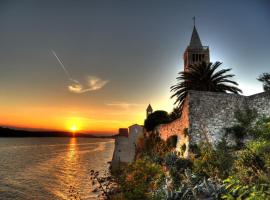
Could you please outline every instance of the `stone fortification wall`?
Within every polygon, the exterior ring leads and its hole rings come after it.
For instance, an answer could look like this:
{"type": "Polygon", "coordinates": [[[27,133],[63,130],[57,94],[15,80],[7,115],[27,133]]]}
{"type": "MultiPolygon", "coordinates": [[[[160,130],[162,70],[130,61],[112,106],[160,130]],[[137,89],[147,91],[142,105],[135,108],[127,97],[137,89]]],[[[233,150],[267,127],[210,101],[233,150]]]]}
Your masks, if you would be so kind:
{"type": "Polygon", "coordinates": [[[210,142],[215,143],[221,139],[225,132],[225,128],[230,127],[235,123],[235,119],[234,114],[237,109],[245,110],[246,106],[257,111],[259,115],[265,115],[270,116],[270,94],[265,92],[257,94],[250,96],[244,96],[235,94],[221,93],[211,92],[193,91],[189,91],[189,104],[190,124],[189,131],[191,139],[191,142],[195,142],[195,143],[204,139],[208,139],[210,142]]]}
{"type": "Polygon", "coordinates": [[[219,93],[211,92],[193,91],[189,91],[190,103],[190,124],[189,131],[191,138],[191,142],[197,143],[202,140],[207,140],[210,142],[214,142],[220,140],[225,130],[224,128],[232,126],[235,121],[234,117],[234,113],[237,108],[242,109],[246,104],[245,97],[240,95],[235,94],[219,93]]]}
{"type": "Polygon", "coordinates": [[[207,140],[212,143],[215,143],[221,139],[225,132],[225,128],[233,126],[235,122],[234,112],[238,109],[244,110],[247,106],[248,107],[257,111],[260,116],[265,115],[270,117],[270,93],[268,92],[261,93],[250,96],[245,96],[234,94],[199,91],[190,91],[184,105],[182,117],[170,123],[158,126],[156,130],[160,133],[161,138],[165,140],[172,135],[177,135],[178,139],[176,151],[180,152],[182,151],[181,147],[185,144],[187,149],[184,155],[188,156],[189,143],[197,143],[203,140],[207,140]],[[188,134],[184,135],[185,128],[188,128],[188,134]]]}
{"type": "Polygon", "coordinates": [[[119,167],[121,163],[130,163],[134,161],[136,150],[136,144],[139,138],[143,136],[143,127],[139,125],[135,124],[128,128],[127,134],[126,136],[123,136],[123,134],[119,134],[115,139],[115,147],[111,165],[113,170],[118,168],[119,167]]]}
{"type": "Polygon", "coordinates": [[[261,115],[270,116],[270,92],[262,92],[264,93],[260,93],[247,97],[247,105],[251,108],[256,109],[259,114],[261,115]]]}
{"type": "Polygon", "coordinates": [[[178,119],[177,119],[170,123],[166,124],[162,124],[157,127],[156,130],[159,134],[162,139],[166,141],[169,137],[173,135],[177,135],[178,136],[177,139],[176,151],[184,153],[188,151],[182,152],[181,148],[184,144],[187,148],[189,145],[189,140],[188,135],[187,135],[184,133],[185,129],[189,128],[189,102],[188,97],[184,103],[183,111],[181,117],[178,119]]]}
{"type": "Polygon", "coordinates": [[[128,137],[122,136],[117,136],[115,139],[115,146],[112,161],[111,165],[113,170],[117,168],[118,168],[119,164],[124,162],[125,163],[131,162],[129,154],[129,144],[128,137]]]}

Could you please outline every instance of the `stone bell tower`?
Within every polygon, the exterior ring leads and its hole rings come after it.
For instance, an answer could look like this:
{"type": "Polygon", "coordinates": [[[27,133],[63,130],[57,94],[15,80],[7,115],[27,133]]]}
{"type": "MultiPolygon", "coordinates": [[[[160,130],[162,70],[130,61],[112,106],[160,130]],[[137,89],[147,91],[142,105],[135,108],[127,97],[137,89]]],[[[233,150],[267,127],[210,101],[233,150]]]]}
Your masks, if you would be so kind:
{"type": "Polygon", "coordinates": [[[195,17],[193,18],[194,22],[194,25],[192,34],[190,42],[185,51],[183,56],[184,62],[184,70],[186,71],[190,65],[195,64],[201,62],[205,61],[204,62],[208,63],[210,62],[209,47],[207,46],[203,46],[201,42],[200,38],[195,25],[195,17]]]}
{"type": "Polygon", "coordinates": [[[146,110],[146,117],[147,119],[149,115],[152,114],[153,110],[150,104],[149,104],[146,110]]]}

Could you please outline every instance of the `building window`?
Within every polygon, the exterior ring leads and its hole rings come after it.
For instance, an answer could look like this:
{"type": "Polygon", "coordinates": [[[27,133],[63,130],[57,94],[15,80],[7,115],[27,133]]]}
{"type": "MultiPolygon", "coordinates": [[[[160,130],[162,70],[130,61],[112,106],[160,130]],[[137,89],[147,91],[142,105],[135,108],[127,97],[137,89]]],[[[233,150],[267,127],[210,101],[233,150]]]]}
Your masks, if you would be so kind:
{"type": "Polygon", "coordinates": [[[192,54],[192,61],[195,62],[195,54],[192,54]]]}

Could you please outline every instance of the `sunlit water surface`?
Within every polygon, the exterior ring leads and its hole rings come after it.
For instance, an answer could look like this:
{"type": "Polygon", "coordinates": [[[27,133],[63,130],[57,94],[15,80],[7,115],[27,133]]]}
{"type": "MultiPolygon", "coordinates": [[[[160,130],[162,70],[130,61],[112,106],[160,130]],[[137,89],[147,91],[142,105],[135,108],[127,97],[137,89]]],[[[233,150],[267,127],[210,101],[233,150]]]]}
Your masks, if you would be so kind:
{"type": "Polygon", "coordinates": [[[92,188],[89,173],[90,169],[101,170],[105,170],[108,166],[107,162],[111,160],[113,152],[114,140],[108,139],[76,138],[0,138],[0,199],[11,200],[26,200],[30,199],[41,200],[54,200],[71,199],[71,193],[78,193],[81,200],[97,199],[95,194],[91,193],[92,188]],[[74,188],[75,191],[71,192],[70,187],[74,188]]]}

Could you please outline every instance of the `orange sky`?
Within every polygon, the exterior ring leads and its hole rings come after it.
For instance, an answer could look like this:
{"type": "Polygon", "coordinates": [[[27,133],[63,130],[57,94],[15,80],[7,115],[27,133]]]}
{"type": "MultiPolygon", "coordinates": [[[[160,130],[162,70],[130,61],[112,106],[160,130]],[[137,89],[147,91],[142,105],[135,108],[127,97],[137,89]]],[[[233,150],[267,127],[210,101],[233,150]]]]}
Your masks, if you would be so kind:
{"type": "MultiPolygon", "coordinates": [[[[30,128],[50,130],[70,131],[75,124],[79,132],[90,133],[100,132],[101,133],[116,133],[120,127],[127,127],[135,123],[143,124],[145,117],[145,110],[148,104],[138,104],[130,105],[123,103],[118,103],[106,105],[102,107],[81,106],[76,108],[62,105],[56,106],[21,105],[22,104],[13,105],[6,102],[4,106],[0,107],[1,111],[0,115],[1,125],[23,128],[30,128]]],[[[171,106],[164,104],[163,107],[160,103],[159,109],[160,107],[167,108],[171,106]]]]}
{"type": "Polygon", "coordinates": [[[246,95],[262,92],[262,85],[256,78],[264,72],[269,72],[269,59],[270,49],[268,45],[270,32],[269,23],[269,6],[266,2],[248,1],[240,1],[236,3],[205,2],[181,1],[168,2],[134,1],[111,2],[95,1],[65,1],[65,5],[60,1],[7,1],[3,1],[1,5],[0,20],[1,27],[0,48],[0,126],[6,126],[43,129],[68,130],[75,124],[80,132],[117,132],[119,127],[127,127],[135,123],[143,124],[145,117],[145,110],[150,102],[154,110],[164,110],[171,113],[174,101],[170,99],[170,87],[176,83],[177,74],[183,70],[183,53],[189,43],[193,27],[192,17],[196,15],[196,26],[203,45],[209,46],[210,52],[210,58],[212,62],[219,61],[223,63],[222,68],[232,68],[232,73],[236,75],[234,79],[246,95]],[[213,7],[220,12],[211,12],[213,7]]]}

